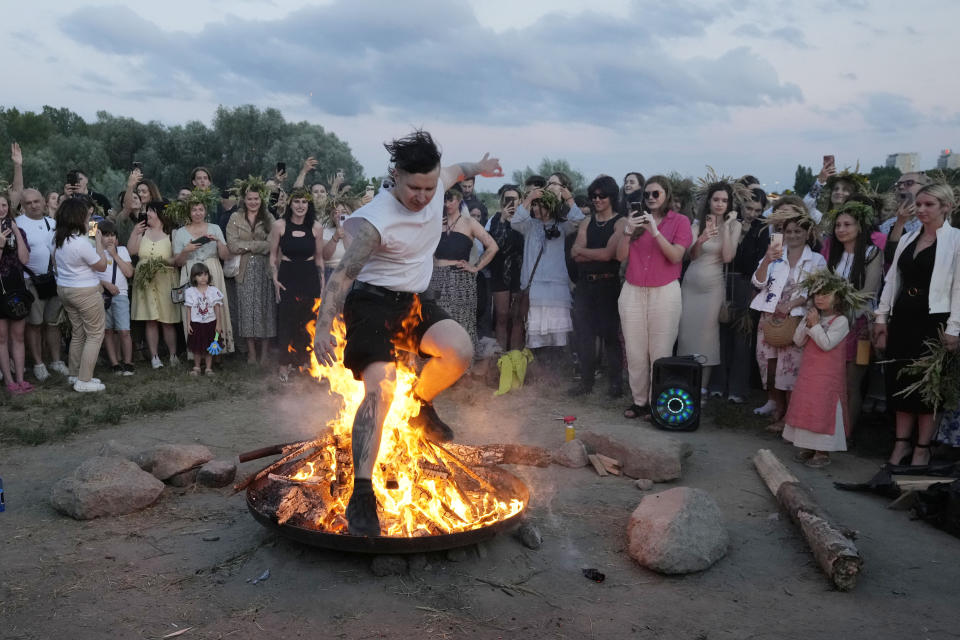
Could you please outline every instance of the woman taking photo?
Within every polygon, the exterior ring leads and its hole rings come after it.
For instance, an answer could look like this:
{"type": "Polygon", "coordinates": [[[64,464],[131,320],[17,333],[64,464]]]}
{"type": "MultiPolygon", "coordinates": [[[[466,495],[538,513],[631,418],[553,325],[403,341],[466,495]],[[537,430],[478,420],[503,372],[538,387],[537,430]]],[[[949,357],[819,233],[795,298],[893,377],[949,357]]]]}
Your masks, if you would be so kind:
{"type": "Polygon", "coordinates": [[[283,218],[273,223],[269,238],[270,246],[270,264],[278,307],[278,357],[279,375],[281,382],[286,382],[293,366],[309,366],[309,353],[310,337],[306,326],[314,316],[314,305],[321,292],[324,280],[323,241],[323,229],[316,217],[309,193],[305,189],[297,188],[291,192],[289,206],[283,218]]]}
{"type": "Polygon", "coordinates": [[[169,353],[169,361],[172,366],[177,365],[175,324],[180,323],[180,312],[171,299],[171,289],[177,286],[178,278],[174,266],[172,245],[169,233],[169,224],[163,214],[166,203],[161,200],[146,204],[146,219],[135,226],[127,246],[130,256],[140,256],[134,275],[134,290],[131,305],[131,319],[135,321],[145,321],[145,333],[153,370],[163,367],[159,354],[159,334],[162,328],[163,338],[169,353]]]}
{"type": "Polygon", "coordinates": [[[571,310],[572,303],[565,257],[565,236],[573,234],[584,216],[567,188],[559,189],[562,200],[552,197],[543,198],[544,188],[532,187],[510,221],[511,227],[524,236],[523,262],[521,270],[521,287],[528,290],[529,308],[525,310],[526,326],[526,346],[533,349],[565,347],[572,327],[571,310]],[[570,208],[565,220],[561,214],[561,208],[565,205],[570,208]]]}
{"type": "MultiPolygon", "coordinates": [[[[29,261],[30,253],[26,235],[16,224],[7,194],[0,191],[0,284],[2,288],[0,292],[26,291],[26,285],[23,274],[23,268],[29,261]]],[[[25,342],[24,340],[26,316],[19,318],[8,316],[6,310],[0,306],[0,371],[10,393],[16,395],[33,391],[34,386],[24,380],[25,342]],[[12,355],[14,370],[9,369],[12,355]]]]}
{"type": "Polygon", "coordinates": [[[827,265],[830,270],[850,282],[857,291],[864,294],[869,300],[869,304],[855,311],[850,331],[846,336],[845,347],[847,404],[850,418],[846,435],[849,440],[858,422],[862,404],[862,383],[868,369],[867,363],[857,364],[857,343],[870,340],[869,320],[880,288],[883,272],[882,252],[871,240],[871,230],[877,215],[876,208],[862,196],[854,195],[847,202],[825,215],[826,227],[832,229],[828,250],[827,265]]]}
{"type": "Polygon", "coordinates": [[[624,417],[632,419],[649,414],[651,366],[654,360],[671,355],[678,333],[682,305],[679,281],[683,256],[693,240],[689,219],[669,209],[672,201],[671,183],[665,176],[657,175],[648,179],[643,189],[643,203],[641,211],[633,212],[627,217],[616,255],[620,263],[627,261],[626,278],[618,300],[618,306],[627,359],[628,374],[633,403],[624,413],[624,417]]]}
{"type": "Polygon", "coordinates": [[[699,205],[698,222],[692,234],[695,238],[689,250],[690,264],[684,276],[681,288],[683,313],[680,319],[678,355],[700,355],[704,358],[702,376],[702,394],[705,399],[712,369],[720,363],[720,331],[719,314],[725,298],[724,265],[732,261],[736,253],[741,226],[735,217],[733,187],[725,182],[716,182],[709,185],[699,205]]]}
{"type": "Polygon", "coordinates": [[[102,392],[106,388],[93,374],[105,331],[105,311],[98,273],[106,270],[107,264],[101,232],[96,229],[92,245],[88,233],[89,210],[80,199],[67,198],[59,208],[56,216],[55,257],[57,269],[57,292],[71,324],[71,340],[69,348],[68,366],[70,374],[68,378],[76,392],[102,392]]]}
{"type": "MultiPolygon", "coordinates": [[[[326,220],[323,231],[323,247],[322,256],[324,264],[324,283],[328,280],[344,255],[346,248],[346,235],[341,224],[354,212],[354,206],[348,200],[339,200],[333,207],[326,220]]],[[[317,212],[316,207],[311,203],[311,207],[317,212]]]]}
{"type": "Polygon", "coordinates": [[[267,210],[265,185],[249,180],[239,185],[240,204],[237,211],[231,216],[227,229],[227,242],[231,252],[241,256],[239,270],[236,277],[238,302],[237,334],[246,339],[248,350],[248,364],[257,364],[257,345],[259,344],[259,361],[262,366],[266,363],[268,339],[275,337],[277,312],[276,295],[269,262],[270,246],[269,235],[274,220],[267,210]]]}
{"type": "Polygon", "coordinates": [[[436,297],[437,304],[467,331],[476,350],[478,341],[476,325],[477,309],[477,293],[476,274],[490,262],[498,251],[495,241],[476,219],[470,216],[463,204],[463,195],[459,187],[455,185],[444,193],[444,210],[441,237],[434,254],[434,265],[429,289],[436,297]],[[470,254],[476,239],[485,247],[476,264],[470,263],[470,254]]]}
{"type": "MultiPolygon", "coordinates": [[[[184,226],[174,231],[173,238],[174,266],[180,267],[180,285],[189,284],[191,270],[194,264],[202,261],[207,267],[210,274],[209,284],[213,286],[223,294],[224,298],[220,313],[220,328],[219,332],[223,352],[230,353],[234,352],[234,339],[226,292],[226,286],[221,261],[229,258],[231,254],[219,226],[208,222],[208,204],[205,199],[207,195],[196,189],[186,201],[191,220],[184,226]]],[[[190,320],[190,310],[184,306],[180,312],[186,339],[190,320]]]]}
{"type": "Polygon", "coordinates": [[[510,225],[520,201],[520,189],[515,185],[504,185],[499,192],[500,210],[489,219],[486,229],[499,248],[488,266],[495,320],[495,336],[498,344],[505,351],[522,348],[524,344],[524,321],[519,300],[521,267],[523,259],[523,236],[510,225]]]}
{"type": "Polygon", "coordinates": [[[877,348],[886,350],[885,359],[892,361],[886,369],[887,406],[896,412],[896,443],[889,459],[890,464],[903,464],[909,456],[911,465],[927,465],[930,460],[930,443],[935,431],[934,408],[923,401],[918,391],[902,396],[898,393],[918,380],[913,376],[899,375],[902,368],[912,360],[927,354],[925,340],[940,340],[939,331],[944,330],[943,343],[950,350],[956,350],[960,339],[960,231],[949,224],[949,217],[957,205],[954,193],[949,185],[933,184],[922,187],[915,196],[916,215],[923,227],[903,236],[898,244],[893,263],[888,271],[877,311],[873,334],[877,348]],[[917,427],[916,443],[911,446],[915,423],[917,427]]]}
{"type": "Polygon", "coordinates": [[[765,327],[769,323],[790,322],[794,330],[804,316],[807,299],[797,284],[809,274],[826,267],[826,260],[812,249],[815,242],[814,223],[808,214],[802,200],[795,196],[785,196],[778,199],[767,221],[774,230],[767,251],[753,275],[753,286],[760,290],[751,302],[751,308],[761,312],[758,330],[756,354],[762,383],[768,394],[768,402],[754,413],[772,413],[773,421],[768,427],[768,431],[779,432],[783,430],[783,419],[798,374],[803,350],[792,342],[793,331],[786,346],[773,346],[765,341],[765,327]]]}

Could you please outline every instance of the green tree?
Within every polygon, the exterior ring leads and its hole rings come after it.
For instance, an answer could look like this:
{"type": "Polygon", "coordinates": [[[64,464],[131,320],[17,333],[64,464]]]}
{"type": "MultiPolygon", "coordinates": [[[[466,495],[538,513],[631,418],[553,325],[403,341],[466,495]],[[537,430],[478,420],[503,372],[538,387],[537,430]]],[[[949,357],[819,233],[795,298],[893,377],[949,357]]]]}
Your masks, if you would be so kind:
{"type": "Polygon", "coordinates": [[[868,178],[871,186],[877,193],[885,193],[891,189],[901,175],[901,171],[897,167],[876,166],[871,169],[868,178]]]}
{"type": "Polygon", "coordinates": [[[806,195],[813,186],[815,179],[813,173],[812,168],[801,165],[798,165],[795,175],[794,189],[793,189],[796,194],[806,195]]]}
{"type": "Polygon", "coordinates": [[[528,166],[521,170],[515,170],[512,174],[512,178],[515,184],[522,186],[528,177],[535,175],[539,175],[545,178],[554,173],[560,172],[564,173],[570,178],[572,185],[571,191],[575,193],[585,193],[588,184],[583,174],[572,168],[567,160],[563,159],[556,159],[544,158],[535,170],[528,166]]]}

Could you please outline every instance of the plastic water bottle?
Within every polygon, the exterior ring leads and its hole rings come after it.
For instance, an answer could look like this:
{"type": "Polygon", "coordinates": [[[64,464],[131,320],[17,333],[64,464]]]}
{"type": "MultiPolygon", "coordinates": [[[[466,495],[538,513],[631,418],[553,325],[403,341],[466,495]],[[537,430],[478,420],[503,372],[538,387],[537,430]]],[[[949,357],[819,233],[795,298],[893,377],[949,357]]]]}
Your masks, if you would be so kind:
{"type": "Polygon", "coordinates": [[[0,478],[0,512],[5,511],[5,503],[3,487],[2,478],[0,478]]]}
{"type": "Polygon", "coordinates": [[[574,424],[577,417],[570,415],[572,416],[565,416],[563,419],[565,427],[565,441],[569,442],[575,439],[576,437],[575,429],[574,424]]]}

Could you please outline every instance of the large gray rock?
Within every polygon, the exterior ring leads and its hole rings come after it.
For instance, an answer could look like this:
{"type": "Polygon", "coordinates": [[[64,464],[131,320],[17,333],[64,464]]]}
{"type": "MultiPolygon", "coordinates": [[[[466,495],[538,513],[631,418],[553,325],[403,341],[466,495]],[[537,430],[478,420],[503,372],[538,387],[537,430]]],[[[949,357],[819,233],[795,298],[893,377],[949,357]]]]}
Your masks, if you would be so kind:
{"type": "Polygon", "coordinates": [[[162,444],[140,453],[137,462],[142,469],[151,473],[159,480],[164,480],[205,463],[213,459],[213,455],[205,445],[192,445],[162,444]]]}
{"type": "Polygon", "coordinates": [[[102,444],[98,455],[102,457],[121,457],[136,462],[140,453],[139,449],[131,445],[127,445],[112,439],[102,444]]]}
{"type": "Polygon", "coordinates": [[[663,574],[684,574],[705,570],[725,555],[728,549],[729,538],[717,504],[709,494],[699,488],[678,487],[644,497],[631,516],[628,525],[628,553],[641,565],[663,574]]]}
{"type": "Polygon", "coordinates": [[[156,501],[163,491],[164,484],[129,460],[117,457],[94,457],[85,461],[69,476],[58,481],[53,487],[51,494],[51,503],[57,511],[79,520],[92,519],[98,517],[128,514],[144,508],[156,501]]]}
{"type": "Polygon", "coordinates": [[[588,456],[585,445],[577,438],[566,443],[551,454],[555,463],[572,468],[580,468],[589,464],[588,456]]]}
{"type": "Polygon", "coordinates": [[[621,461],[623,474],[632,478],[647,478],[657,482],[672,480],[680,477],[682,472],[681,461],[693,451],[689,445],[673,438],[650,429],[638,429],[628,440],[620,441],[606,435],[584,430],[578,431],[578,437],[591,453],[598,453],[621,461]]]}
{"type": "Polygon", "coordinates": [[[236,475],[237,467],[233,462],[224,460],[213,460],[204,464],[200,469],[197,478],[197,482],[203,486],[215,488],[219,488],[229,485],[234,479],[236,475]]]}

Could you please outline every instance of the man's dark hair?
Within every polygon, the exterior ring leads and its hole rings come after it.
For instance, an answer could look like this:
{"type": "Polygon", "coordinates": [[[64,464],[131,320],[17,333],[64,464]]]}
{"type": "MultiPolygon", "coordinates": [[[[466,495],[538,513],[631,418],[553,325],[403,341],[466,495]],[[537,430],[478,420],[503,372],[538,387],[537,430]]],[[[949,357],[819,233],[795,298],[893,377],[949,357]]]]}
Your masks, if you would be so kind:
{"type": "Polygon", "coordinates": [[[529,187],[533,186],[539,188],[545,188],[547,180],[542,176],[534,174],[527,178],[524,184],[525,187],[529,187]]]}
{"type": "Polygon", "coordinates": [[[86,176],[86,173],[80,169],[74,169],[68,170],[67,175],[67,184],[77,184],[79,181],[79,176],[82,175],[86,176]]]}
{"type": "Polygon", "coordinates": [[[420,174],[429,173],[439,166],[441,158],[441,152],[429,133],[418,129],[409,135],[395,140],[390,143],[384,145],[390,156],[390,161],[396,169],[407,173],[420,174]]]}
{"type": "Polygon", "coordinates": [[[614,179],[610,176],[605,175],[596,178],[590,184],[587,190],[588,197],[592,197],[593,193],[599,193],[608,197],[610,201],[610,206],[615,208],[619,192],[619,187],[614,179]]]}
{"type": "Polygon", "coordinates": [[[760,184],[759,180],[755,176],[748,174],[746,174],[737,181],[743,185],[749,187],[760,184]]]}
{"type": "Polygon", "coordinates": [[[521,193],[521,189],[517,185],[511,184],[504,184],[498,189],[497,193],[498,197],[503,197],[504,192],[511,190],[521,193]]]}
{"type": "Polygon", "coordinates": [[[98,228],[100,231],[102,236],[117,236],[116,225],[112,221],[108,220],[104,220],[98,223],[98,228]]]}
{"type": "Polygon", "coordinates": [[[756,202],[760,203],[762,212],[768,207],[768,200],[766,192],[762,188],[758,187],[753,187],[751,191],[753,198],[756,202]]]}

